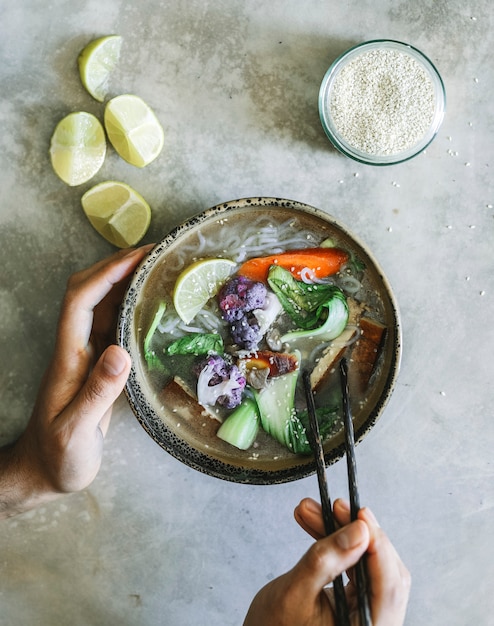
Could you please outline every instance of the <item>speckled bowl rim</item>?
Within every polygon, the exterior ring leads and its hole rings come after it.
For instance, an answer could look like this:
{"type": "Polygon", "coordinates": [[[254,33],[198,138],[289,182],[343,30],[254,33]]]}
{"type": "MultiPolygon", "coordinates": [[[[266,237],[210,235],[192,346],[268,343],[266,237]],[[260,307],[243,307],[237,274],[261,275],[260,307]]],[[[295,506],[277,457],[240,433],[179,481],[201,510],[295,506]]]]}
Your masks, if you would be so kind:
{"type": "Polygon", "coordinates": [[[358,44],[348,49],[343,53],[331,64],[322,81],[319,92],[318,104],[320,120],[324,130],[333,145],[343,154],[363,164],[379,166],[392,165],[408,161],[424,151],[434,139],[443,121],[446,109],[446,93],[444,84],[438,70],[432,62],[422,51],[407,43],[391,39],[375,39],[358,44]],[[422,65],[429,75],[433,83],[436,96],[435,112],[432,123],[427,133],[421,141],[404,151],[391,155],[371,155],[359,150],[350,144],[339,134],[334,125],[327,104],[329,97],[329,93],[339,72],[349,61],[370,50],[383,48],[398,50],[411,56],[422,65]]]}
{"type": "MultiPolygon", "coordinates": [[[[325,222],[351,239],[368,257],[374,265],[390,303],[395,323],[388,336],[394,347],[389,368],[381,395],[364,423],[355,430],[355,439],[358,444],[371,429],[382,413],[394,389],[400,368],[402,345],[402,333],[398,305],[390,285],[378,263],[365,245],[344,226],[327,213],[301,202],[271,197],[257,197],[235,200],[219,204],[192,217],[176,227],[151,250],[135,271],[123,299],[117,324],[117,343],[131,354],[134,314],[141,287],[167,247],[179,237],[198,225],[234,211],[254,207],[265,207],[294,210],[307,214],[325,222]]],[[[133,413],[146,432],[168,453],[191,468],[210,476],[237,483],[257,485],[280,484],[304,478],[314,473],[316,469],[314,461],[309,457],[306,464],[272,471],[251,468],[245,469],[215,459],[194,448],[171,431],[147,402],[132,359],[131,371],[124,391],[133,413]]],[[[344,456],[344,443],[325,453],[326,464],[331,465],[344,456]]]]}

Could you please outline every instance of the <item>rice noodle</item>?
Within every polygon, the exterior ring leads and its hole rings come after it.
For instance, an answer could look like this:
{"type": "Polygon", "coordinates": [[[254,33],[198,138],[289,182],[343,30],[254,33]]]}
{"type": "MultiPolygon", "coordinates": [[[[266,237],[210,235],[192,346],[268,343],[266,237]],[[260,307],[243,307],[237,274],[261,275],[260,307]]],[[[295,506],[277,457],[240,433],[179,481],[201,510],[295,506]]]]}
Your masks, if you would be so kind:
{"type": "Polygon", "coordinates": [[[182,323],[178,325],[179,329],[183,331],[185,333],[203,333],[204,329],[198,326],[191,326],[187,324],[183,323],[182,323]]]}
{"type": "Polygon", "coordinates": [[[222,319],[219,311],[202,309],[196,316],[195,320],[197,324],[201,326],[206,330],[212,332],[220,332],[225,325],[224,321],[222,319]]]}
{"type": "MultiPolygon", "coordinates": [[[[314,237],[309,231],[303,230],[299,231],[295,230],[295,223],[293,219],[287,220],[281,224],[275,226],[267,216],[260,216],[249,225],[241,236],[233,234],[224,241],[222,246],[225,251],[235,251],[227,256],[238,263],[242,262],[248,257],[265,256],[268,250],[270,254],[278,254],[288,249],[305,248],[312,246],[314,237]]],[[[211,242],[213,247],[215,242],[211,242]]]]}
{"type": "Polygon", "coordinates": [[[201,231],[198,231],[199,246],[197,252],[199,254],[205,249],[206,245],[206,239],[202,233],[201,231]]]}
{"type": "Polygon", "coordinates": [[[158,330],[163,334],[172,334],[178,323],[178,318],[174,315],[170,316],[164,318],[158,326],[158,330]]]}
{"type": "Polygon", "coordinates": [[[352,295],[356,294],[362,287],[361,283],[358,279],[353,276],[347,275],[340,278],[339,284],[341,288],[348,293],[352,295]]]}
{"type": "Polygon", "coordinates": [[[322,278],[318,278],[313,270],[305,266],[300,272],[300,276],[303,282],[307,284],[335,284],[334,279],[330,277],[322,278]]]}

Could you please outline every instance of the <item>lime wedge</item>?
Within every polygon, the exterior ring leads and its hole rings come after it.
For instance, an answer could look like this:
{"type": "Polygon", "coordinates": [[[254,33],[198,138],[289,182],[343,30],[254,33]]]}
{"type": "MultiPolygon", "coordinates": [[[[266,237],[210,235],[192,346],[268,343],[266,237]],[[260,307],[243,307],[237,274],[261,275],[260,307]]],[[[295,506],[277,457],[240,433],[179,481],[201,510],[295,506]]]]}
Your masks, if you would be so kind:
{"type": "Polygon", "coordinates": [[[211,297],[217,294],[221,286],[236,269],[237,264],[229,259],[212,258],[197,261],[182,271],[176,282],[173,295],[173,302],[177,313],[185,323],[189,323],[204,306],[211,297]]]}
{"type": "Polygon", "coordinates": [[[50,154],[52,165],[55,172],[64,182],[71,186],[79,185],[91,179],[98,171],[104,162],[106,151],[106,140],[102,125],[94,115],[84,112],[75,112],[68,115],[60,121],[56,127],[51,139],[50,154]]]}
{"type": "Polygon", "coordinates": [[[119,61],[122,42],[122,37],[115,35],[111,35],[98,38],[92,41],[83,49],[78,58],[79,71],[82,83],[88,92],[98,101],[103,102],[108,92],[109,82],[110,75],[115,68],[119,61]]]}
{"type": "Polygon", "coordinates": [[[164,142],[164,134],[160,123],[151,109],[141,98],[130,94],[125,94],[111,99],[106,106],[104,116],[104,124],[110,141],[117,152],[124,160],[137,167],[144,167],[154,160],[161,152],[164,142]]]}
{"type": "Polygon", "coordinates": [[[140,241],[145,234],[149,226],[151,218],[151,210],[148,204],[141,195],[127,184],[115,181],[105,181],[91,188],[82,196],[81,201],[83,209],[90,222],[97,232],[114,245],[120,248],[125,248],[133,246],[140,241]]]}

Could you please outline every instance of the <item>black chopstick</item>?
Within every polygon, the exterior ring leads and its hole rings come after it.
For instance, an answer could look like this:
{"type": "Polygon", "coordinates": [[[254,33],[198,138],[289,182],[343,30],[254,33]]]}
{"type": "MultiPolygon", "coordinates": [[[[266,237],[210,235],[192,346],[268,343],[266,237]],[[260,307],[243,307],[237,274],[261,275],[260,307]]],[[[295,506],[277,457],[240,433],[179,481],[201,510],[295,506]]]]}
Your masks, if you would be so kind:
{"type": "MultiPolygon", "coordinates": [[[[357,519],[357,515],[360,508],[360,502],[358,486],[356,463],[354,431],[349,397],[348,378],[348,366],[346,358],[342,357],[339,366],[343,404],[344,429],[345,433],[345,447],[347,462],[347,469],[350,499],[351,517],[352,521],[357,519]]],[[[361,626],[371,626],[372,623],[368,598],[368,579],[366,569],[365,554],[355,566],[354,570],[360,620],[361,626]]]]}
{"type": "MultiPolygon", "coordinates": [[[[326,535],[332,534],[336,529],[336,524],[333,515],[331,502],[326,475],[326,468],[323,449],[320,437],[319,428],[316,416],[315,407],[310,381],[310,375],[307,371],[303,371],[303,380],[306,397],[307,407],[309,419],[308,439],[315,458],[324,524],[326,535]]],[[[337,626],[350,626],[349,613],[342,576],[340,575],[333,582],[337,626]]]]}

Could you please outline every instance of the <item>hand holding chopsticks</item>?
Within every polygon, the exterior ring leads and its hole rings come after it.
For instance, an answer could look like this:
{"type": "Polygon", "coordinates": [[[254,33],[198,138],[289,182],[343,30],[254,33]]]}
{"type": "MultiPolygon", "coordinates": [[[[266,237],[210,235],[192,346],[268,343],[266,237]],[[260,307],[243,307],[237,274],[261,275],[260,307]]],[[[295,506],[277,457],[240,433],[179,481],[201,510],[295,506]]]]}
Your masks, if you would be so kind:
{"type": "MultiPolygon", "coordinates": [[[[336,529],[326,476],[326,468],[323,448],[321,442],[309,374],[304,371],[303,379],[309,418],[309,442],[314,453],[326,535],[332,534],[336,529]]],[[[346,359],[343,358],[340,362],[341,390],[342,388],[346,455],[351,509],[351,521],[356,520],[360,506],[357,479],[354,443],[354,433],[350,405],[348,387],[348,373],[346,359]]],[[[361,626],[372,626],[371,618],[367,592],[368,592],[367,577],[365,566],[365,559],[363,556],[355,566],[355,581],[361,626]]],[[[338,576],[333,582],[335,602],[335,609],[338,626],[349,626],[350,622],[348,607],[345,594],[342,577],[338,576]]]]}
{"type": "MultiPolygon", "coordinates": [[[[390,541],[369,509],[359,509],[359,504],[355,466],[353,427],[348,399],[347,362],[343,362],[340,373],[343,391],[347,442],[347,465],[352,503],[349,508],[341,499],[332,506],[327,485],[325,461],[317,422],[314,418],[314,403],[308,374],[303,375],[311,426],[308,433],[315,456],[321,499],[321,507],[310,498],[304,498],[295,509],[295,517],[300,526],[316,540],[296,565],[264,586],[253,599],[244,622],[244,626],[258,626],[263,623],[272,626],[299,626],[305,624],[312,626],[348,626],[350,622],[346,593],[351,600],[359,603],[358,618],[361,626],[371,625],[365,571],[362,556],[368,551],[368,571],[373,587],[371,596],[372,612],[376,625],[383,623],[402,626],[405,618],[410,586],[410,575],[390,541]],[[355,574],[354,581],[359,590],[344,588],[340,573],[354,568],[355,574]],[[334,605],[328,600],[327,585],[333,581],[334,605]],[[363,574],[358,574],[361,563],[363,574]],[[351,520],[358,516],[358,521],[351,520]]],[[[352,613],[352,621],[358,614],[352,613]]]]}

